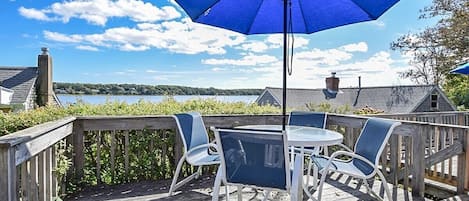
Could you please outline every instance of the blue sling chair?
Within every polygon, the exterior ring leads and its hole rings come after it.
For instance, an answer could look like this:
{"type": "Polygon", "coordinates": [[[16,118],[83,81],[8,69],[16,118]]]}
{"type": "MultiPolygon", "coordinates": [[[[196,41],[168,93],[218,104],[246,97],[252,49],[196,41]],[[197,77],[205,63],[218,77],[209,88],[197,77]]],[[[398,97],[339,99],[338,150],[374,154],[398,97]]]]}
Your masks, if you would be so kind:
{"type": "MultiPolygon", "coordinates": [[[[327,113],[321,112],[297,111],[292,111],[289,116],[288,125],[301,126],[305,126],[326,129],[327,113]]],[[[309,156],[313,154],[318,155],[321,151],[323,147],[305,147],[303,150],[305,155],[309,156]]],[[[305,188],[308,185],[312,167],[312,162],[310,159],[309,162],[307,171],[307,175],[305,183],[305,188]]],[[[318,172],[317,168],[313,168],[313,188],[316,189],[317,185],[317,180],[318,172]]],[[[295,150],[297,153],[302,150],[295,148],[295,150]]],[[[325,148],[324,151],[327,156],[327,148],[325,148]]],[[[308,192],[310,191],[305,191],[308,192]]]]}
{"type": "Polygon", "coordinates": [[[363,180],[367,189],[367,192],[376,195],[370,188],[366,180],[374,177],[377,173],[382,183],[388,200],[392,200],[388,185],[382,173],[378,168],[379,158],[391,135],[395,127],[400,125],[402,123],[399,122],[377,118],[371,118],[367,120],[355,145],[354,151],[349,149],[346,151],[336,151],[329,157],[311,155],[314,164],[318,167],[321,178],[318,191],[318,200],[321,200],[323,186],[328,173],[331,171],[352,176],[363,180]],[[341,156],[348,156],[352,159],[345,161],[337,158],[341,156]]]}
{"type": "Polygon", "coordinates": [[[196,112],[187,113],[175,114],[173,117],[176,121],[179,133],[182,139],[184,146],[184,153],[178,163],[171,185],[169,192],[169,197],[173,194],[176,189],[192,180],[192,179],[197,178],[203,173],[201,167],[205,165],[211,165],[220,164],[219,155],[215,153],[211,153],[209,149],[210,147],[217,148],[215,144],[209,142],[208,134],[206,129],[202,118],[200,114],[196,112]],[[184,161],[187,161],[190,165],[195,166],[199,166],[196,172],[190,176],[177,183],[178,176],[181,170],[184,161]]]}
{"type": "MultiPolygon", "coordinates": [[[[291,196],[291,200],[297,200],[299,192],[297,179],[302,171],[298,171],[294,168],[291,174],[286,134],[281,131],[266,131],[246,129],[224,129],[212,128],[214,131],[221,159],[221,163],[215,181],[212,201],[219,200],[219,191],[221,183],[238,187],[238,200],[242,200],[242,187],[250,187],[265,190],[268,192],[272,191],[280,191],[289,192],[291,196]]],[[[264,201],[268,198],[269,193],[265,193],[264,201]]],[[[299,167],[299,162],[295,162],[295,167],[299,167]]],[[[229,200],[228,193],[225,199],[229,200]]]]}

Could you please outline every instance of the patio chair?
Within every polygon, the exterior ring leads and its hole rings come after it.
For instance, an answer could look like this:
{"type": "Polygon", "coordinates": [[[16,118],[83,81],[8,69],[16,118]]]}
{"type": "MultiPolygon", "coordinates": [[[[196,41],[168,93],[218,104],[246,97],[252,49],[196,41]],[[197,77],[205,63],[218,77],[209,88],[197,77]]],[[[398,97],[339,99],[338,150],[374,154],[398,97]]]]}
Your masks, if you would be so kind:
{"type": "MultiPolygon", "coordinates": [[[[345,151],[335,151],[330,157],[318,156],[312,156],[313,163],[319,168],[319,173],[321,173],[321,178],[318,191],[318,200],[321,200],[323,186],[326,178],[330,170],[331,171],[341,173],[357,178],[362,179],[367,189],[368,193],[373,193],[367,181],[367,179],[374,177],[377,173],[382,182],[387,198],[392,201],[392,198],[386,180],[382,173],[378,168],[379,157],[380,157],[383,150],[395,127],[401,124],[400,122],[376,118],[369,118],[366,122],[355,145],[354,151],[349,150],[345,151]],[[337,158],[341,156],[348,156],[352,159],[345,161],[337,158]]],[[[375,196],[379,197],[378,195],[374,194],[375,196]]]]}
{"type": "Polygon", "coordinates": [[[169,192],[169,197],[173,194],[176,189],[192,180],[192,179],[197,178],[203,173],[201,167],[205,165],[212,165],[221,163],[220,162],[218,153],[213,153],[208,149],[212,147],[216,150],[216,145],[212,143],[209,143],[208,135],[202,118],[200,114],[196,112],[186,113],[176,114],[173,116],[176,121],[177,126],[184,145],[184,153],[178,163],[171,185],[169,192]],[[176,183],[184,161],[187,161],[190,165],[195,166],[199,166],[196,172],[178,183],[176,183]]]}
{"type": "MultiPolygon", "coordinates": [[[[233,185],[238,187],[238,200],[242,200],[242,187],[249,187],[266,190],[264,201],[267,200],[270,190],[289,192],[293,201],[298,198],[298,179],[301,171],[296,171],[290,172],[290,163],[287,145],[287,138],[285,133],[281,131],[266,131],[238,129],[214,129],[221,161],[215,183],[212,201],[218,200],[219,196],[219,188],[222,181],[226,185],[233,185]]],[[[296,160],[295,167],[299,167],[299,160],[296,160]]]]}
{"type": "MultiPolygon", "coordinates": [[[[297,111],[292,111],[289,116],[288,125],[301,126],[305,126],[326,129],[327,113],[323,112],[319,112],[297,111]]],[[[327,147],[304,147],[303,151],[307,157],[313,154],[317,155],[324,149],[326,156],[327,154],[327,147]]],[[[311,173],[312,165],[312,160],[309,161],[307,168],[307,177],[305,183],[306,187],[309,183],[309,177],[311,173]]],[[[313,168],[313,188],[316,189],[317,185],[317,178],[318,172],[317,168],[313,168]]],[[[295,147],[294,149],[296,153],[300,152],[301,150],[295,147]]]]}

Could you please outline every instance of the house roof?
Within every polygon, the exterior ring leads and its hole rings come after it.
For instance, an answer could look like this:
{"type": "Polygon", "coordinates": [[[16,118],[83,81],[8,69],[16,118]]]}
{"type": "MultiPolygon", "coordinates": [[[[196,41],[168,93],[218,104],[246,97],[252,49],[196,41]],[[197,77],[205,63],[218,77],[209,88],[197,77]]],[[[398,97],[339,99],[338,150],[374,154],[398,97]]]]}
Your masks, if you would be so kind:
{"type": "MultiPolygon", "coordinates": [[[[347,88],[341,88],[339,93],[333,98],[327,99],[323,89],[297,89],[289,88],[287,91],[287,107],[291,108],[300,109],[306,108],[306,104],[311,103],[316,105],[322,103],[328,103],[335,107],[346,105],[350,106],[354,109],[359,109],[368,106],[377,109],[384,110],[385,113],[405,113],[412,112],[423,100],[431,92],[437,87],[434,85],[411,85],[407,86],[397,86],[375,87],[347,88]]],[[[282,88],[275,88],[267,87],[265,90],[271,94],[276,98],[280,106],[282,103],[282,88]]],[[[259,101],[260,97],[256,100],[259,101]]]]}
{"type": "Polygon", "coordinates": [[[0,67],[0,85],[3,87],[14,90],[11,102],[12,104],[22,103],[26,102],[26,100],[36,81],[38,74],[38,67],[0,67]]]}

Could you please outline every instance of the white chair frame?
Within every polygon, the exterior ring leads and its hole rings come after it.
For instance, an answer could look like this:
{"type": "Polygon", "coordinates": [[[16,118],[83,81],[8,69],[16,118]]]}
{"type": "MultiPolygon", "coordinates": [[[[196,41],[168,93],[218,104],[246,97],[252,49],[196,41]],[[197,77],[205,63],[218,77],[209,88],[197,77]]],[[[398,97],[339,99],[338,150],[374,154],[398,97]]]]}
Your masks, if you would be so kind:
{"type": "MultiPolygon", "coordinates": [[[[177,166],[170,188],[168,195],[172,196],[175,190],[194,179],[197,179],[202,173],[202,166],[207,165],[211,165],[220,164],[220,161],[216,161],[204,162],[203,163],[194,161],[189,157],[188,157],[191,153],[200,149],[206,149],[213,148],[215,151],[218,148],[216,144],[212,143],[203,144],[192,148],[193,149],[187,150],[187,146],[181,125],[178,119],[175,115],[171,115],[176,121],[176,122],[180,136],[182,139],[184,147],[184,153],[180,159],[177,165],[177,166]],[[180,173],[184,161],[187,161],[190,165],[194,166],[198,166],[198,168],[196,172],[180,181],[181,182],[177,182],[178,177],[180,173]],[[188,150],[187,152],[185,151],[188,150]]],[[[207,139],[208,141],[208,137],[207,135],[207,139]]]]}
{"type": "MultiPolygon", "coordinates": [[[[321,199],[323,187],[326,178],[330,170],[331,171],[336,172],[352,176],[353,177],[358,178],[363,180],[367,189],[367,193],[373,193],[376,197],[381,198],[373,192],[367,182],[367,179],[374,177],[377,173],[379,177],[385,190],[386,195],[388,200],[392,200],[391,194],[386,180],[384,176],[378,167],[379,161],[380,160],[376,159],[374,163],[362,156],[354,153],[354,152],[344,145],[341,146],[347,149],[347,151],[337,151],[332,154],[327,162],[325,167],[318,172],[322,174],[321,178],[318,191],[318,200],[320,201],[321,199]],[[333,161],[344,162],[350,162],[348,161],[344,161],[336,158],[340,156],[347,156],[358,159],[364,162],[373,167],[373,171],[366,175],[360,171],[354,172],[342,171],[338,169],[332,168],[330,167],[333,165],[333,161]]],[[[402,123],[398,122],[394,122],[386,134],[384,141],[387,142],[389,139],[395,127],[399,126],[402,123]]],[[[383,143],[379,149],[377,153],[382,153],[382,152],[387,143],[383,143]]],[[[358,143],[357,142],[354,147],[355,151],[358,143]]],[[[375,157],[379,159],[380,154],[375,157]]],[[[361,134],[360,135],[357,141],[360,140],[361,134]]],[[[366,127],[367,122],[364,127],[366,127]]]]}

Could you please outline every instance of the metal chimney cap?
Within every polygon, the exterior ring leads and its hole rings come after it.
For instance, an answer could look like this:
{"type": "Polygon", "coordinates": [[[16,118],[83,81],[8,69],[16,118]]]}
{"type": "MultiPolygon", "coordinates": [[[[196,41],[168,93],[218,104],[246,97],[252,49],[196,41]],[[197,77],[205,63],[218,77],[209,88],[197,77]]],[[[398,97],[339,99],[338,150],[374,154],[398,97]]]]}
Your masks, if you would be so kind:
{"type": "Polygon", "coordinates": [[[48,51],[50,50],[46,47],[42,47],[41,50],[42,51],[42,55],[48,55],[48,51]]]}

